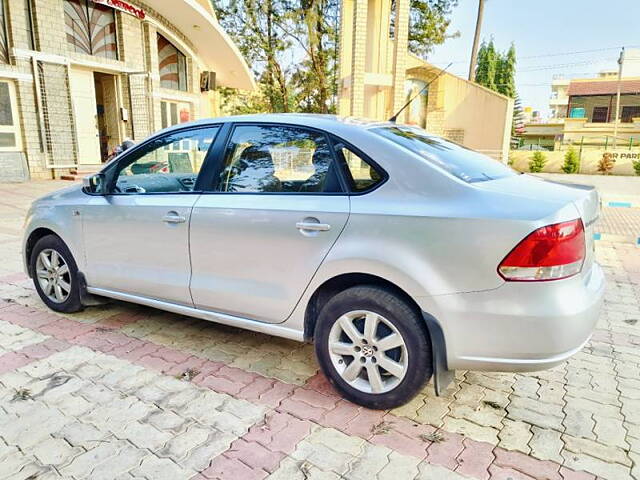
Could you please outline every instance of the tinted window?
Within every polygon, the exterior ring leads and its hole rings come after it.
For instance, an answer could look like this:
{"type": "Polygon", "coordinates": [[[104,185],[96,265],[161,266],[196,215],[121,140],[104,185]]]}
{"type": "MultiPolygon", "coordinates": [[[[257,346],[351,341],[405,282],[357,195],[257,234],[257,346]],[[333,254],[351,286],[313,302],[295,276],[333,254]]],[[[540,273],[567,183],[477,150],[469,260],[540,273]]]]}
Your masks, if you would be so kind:
{"type": "Polygon", "coordinates": [[[337,171],[325,137],[323,134],[296,127],[280,126],[238,126],[234,130],[226,150],[224,166],[219,176],[214,190],[224,192],[267,192],[300,193],[338,192],[341,190],[337,171]]]}
{"type": "Polygon", "coordinates": [[[153,192],[177,192],[192,191],[197,177],[209,149],[215,138],[219,127],[211,127],[177,132],[161,137],[150,142],[139,150],[132,152],[118,168],[120,168],[116,184],[120,192],[131,194],[153,192]]]}
{"type": "Polygon", "coordinates": [[[516,175],[517,173],[505,165],[489,157],[438,137],[429,134],[423,130],[413,127],[396,126],[375,128],[372,131],[417,154],[426,160],[440,167],[459,178],[469,183],[491,180],[516,175]]]}
{"type": "Polygon", "coordinates": [[[366,191],[382,181],[384,179],[384,175],[358,155],[345,146],[341,143],[337,143],[334,147],[338,156],[342,156],[350,174],[351,178],[351,189],[357,192],[366,191]]]}

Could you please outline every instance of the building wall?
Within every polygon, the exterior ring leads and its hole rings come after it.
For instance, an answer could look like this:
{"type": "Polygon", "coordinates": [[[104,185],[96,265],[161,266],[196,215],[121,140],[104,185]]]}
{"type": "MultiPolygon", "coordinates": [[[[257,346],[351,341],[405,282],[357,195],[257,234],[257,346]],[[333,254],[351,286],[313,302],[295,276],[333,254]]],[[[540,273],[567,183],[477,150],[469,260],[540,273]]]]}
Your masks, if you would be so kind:
{"type": "MultiPolygon", "coordinates": [[[[439,71],[420,67],[409,70],[408,78],[430,82],[427,97],[424,128],[429,132],[440,135],[501,160],[506,159],[511,131],[511,121],[513,114],[513,100],[473,83],[453,75],[445,74],[433,81],[439,71]]],[[[412,118],[408,108],[403,120],[408,123],[417,123],[416,118],[412,118]]]]}
{"type": "Polygon", "coordinates": [[[197,50],[187,37],[148,5],[140,1],[129,2],[146,10],[147,17],[144,21],[119,11],[115,12],[117,31],[118,60],[73,52],[66,41],[63,0],[31,0],[35,49],[30,48],[24,0],[5,0],[10,61],[6,64],[0,63],[0,81],[9,82],[14,87],[21,146],[19,151],[4,151],[0,147],[0,182],[4,172],[15,171],[20,161],[27,164],[31,178],[49,178],[67,173],[78,163],[76,129],[73,108],[73,93],[70,89],[70,69],[80,67],[113,75],[110,81],[101,81],[102,94],[111,100],[104,114],[108,122],[109,150],[127,137],[140,140],[161,127],[160,105],[162,100],[177,102],[188,106],[190,120],[210,115],[217,109],[215,93],[200,93],[199,82],[201,70],[198,59],[192,56],[197,50]],[[156,37],[158,31],[187,56],[188,92],[160,89],[160,81],[156,37]],[[122,107],[128,114],[128,120],[122,118],[122,107]],[[134,83],[140,88],[131,88],[134,83]]]}

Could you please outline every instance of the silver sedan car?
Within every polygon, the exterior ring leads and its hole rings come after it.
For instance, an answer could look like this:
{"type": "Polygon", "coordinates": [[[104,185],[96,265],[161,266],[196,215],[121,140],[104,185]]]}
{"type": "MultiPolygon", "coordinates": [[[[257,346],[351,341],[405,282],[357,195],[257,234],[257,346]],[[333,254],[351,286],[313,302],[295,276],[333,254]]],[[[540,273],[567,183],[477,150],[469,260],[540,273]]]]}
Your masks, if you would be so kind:
{"type": "Polygon", "coordinates": [[[593,227],[600,209],[596,191],[587,187],[555,183],[519,173],[492,159],[414,127],[316,115],[287,114],[218,118],[170,127],[126,151],[80,185],[37,199],[28,213],[24,243],[25,267],[44,303],[57,312],[75,312],[103,297],[133,302],[181,314],[315,344],[319,364],[334,386],[350,401],[372,408],[391,408],[409,401],[432,376],[437,394],[449,385],[455,369],[526,371],[552,368],[580,350],[590,337],[599,314],[605,286],[603,272],[594,260],[593,227]]]}

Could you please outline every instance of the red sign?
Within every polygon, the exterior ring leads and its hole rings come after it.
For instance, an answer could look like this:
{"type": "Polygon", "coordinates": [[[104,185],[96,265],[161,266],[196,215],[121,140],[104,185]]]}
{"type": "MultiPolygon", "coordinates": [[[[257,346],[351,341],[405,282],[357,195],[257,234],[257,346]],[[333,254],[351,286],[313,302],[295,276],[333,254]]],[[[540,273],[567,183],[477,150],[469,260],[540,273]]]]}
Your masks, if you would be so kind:
{"type": "Polygon", "coordinates": [[[91,0],[95,3],[105,5],[134,16],[142,20],[144,19],[146,15],[144,9],[136,7],[122,0],[91,0]]]}

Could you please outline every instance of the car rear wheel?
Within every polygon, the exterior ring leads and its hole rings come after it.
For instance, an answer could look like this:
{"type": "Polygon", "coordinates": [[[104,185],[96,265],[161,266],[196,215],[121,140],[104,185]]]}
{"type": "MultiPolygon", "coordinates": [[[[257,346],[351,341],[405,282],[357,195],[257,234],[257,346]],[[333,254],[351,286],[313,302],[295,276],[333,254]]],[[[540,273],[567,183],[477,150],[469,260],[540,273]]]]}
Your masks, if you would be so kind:
{"type": "Polygon", "coordinates": [[[332,297],[321,310],[316,324],[315,337],[316,354],[322,369],[336,389],[348,400],[366,407],[377,409],[393,408],[408,402],[424,385],[433,374],[431,344],[423,322],[418,313],[399,296],[384,288],[373,286],[359,286],[350,288],[332,297]]]}
{"type": "Polygon", "coordinates": [[[54,235],[47,235],[36,242],[30,257],[30,268],[36,290],[44,303],[55,312],[72,313],[83,310],[77,277],[78,270],[74,259],[65,243],[58,237],[54,235]]]}

